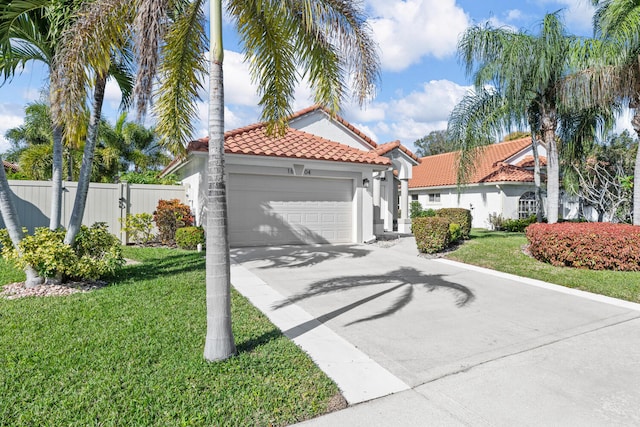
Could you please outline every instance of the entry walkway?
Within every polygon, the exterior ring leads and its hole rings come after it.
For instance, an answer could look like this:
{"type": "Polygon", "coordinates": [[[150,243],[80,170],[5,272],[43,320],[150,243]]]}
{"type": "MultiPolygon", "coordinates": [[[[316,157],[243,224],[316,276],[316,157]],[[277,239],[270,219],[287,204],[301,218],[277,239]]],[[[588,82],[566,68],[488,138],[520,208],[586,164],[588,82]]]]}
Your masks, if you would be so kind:
{"type": "Polygon", "coordinates": [[[306,425],[380,425],[639,425],[640,417],[640,305],[629,303],[447,261],[429,260],[418,256],[412,238],[407,238],[388,248],[367,245],[327,245],[302,247],[232,249],[232,283],[305,350],[335,380],[352,407],[309,421],[306,425]]]}

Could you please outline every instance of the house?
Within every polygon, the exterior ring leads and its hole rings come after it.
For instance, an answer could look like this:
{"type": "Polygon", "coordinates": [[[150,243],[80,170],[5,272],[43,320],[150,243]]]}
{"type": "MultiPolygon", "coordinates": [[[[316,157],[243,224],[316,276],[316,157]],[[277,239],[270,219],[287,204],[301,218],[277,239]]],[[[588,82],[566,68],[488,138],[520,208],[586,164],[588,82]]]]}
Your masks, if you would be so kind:
{"type": "MultiPolygon", "coordinates": [[[[424,209],[433,209],[459,207],[471,210],[473,220],[472,227],[487,228],[490,214],[500,214],[504,218],[525,218],[536,213],[536,206],[533,167],[533,159],[530,137],[507,141],[490,145],[478,150],[474,167],[466,185],[457,186],[458,159],[460,152],[452,152],[420,158],[422,163],[413,167],[413,175],[409,183],[409,191],[412,201],[419,201],[424,209]]],[[[538,150],[542,165],[546,165],[546,148],[540,144],[538,150]]]]}
{"type": "MultiPolygon", "coordinates": [[[[341,117],[332,115],[322,107],[314,106],[291,115],[289,123],[290,128],[283,137],[268,136],[264,122],[225,132],[225,155],[230,245],[235,246],[254,246],[319,243],[356,243],[369,241],[385,230],[392,230],[396,220],[400,231],[408,231],[411,223],[408,218],[409,186],[413,166],[420,163],[419,158],[397,141],[379,145],[341,117]],[[398,186],[400,191],[402,218],[397,218],[398,186]]],[[[162,173],[175,173],[189,187],[187,198],[195,215],[197,224],[204,224],[208,146],[208,137],[189,143],[186,158],[173,160],[162,173]]]]}

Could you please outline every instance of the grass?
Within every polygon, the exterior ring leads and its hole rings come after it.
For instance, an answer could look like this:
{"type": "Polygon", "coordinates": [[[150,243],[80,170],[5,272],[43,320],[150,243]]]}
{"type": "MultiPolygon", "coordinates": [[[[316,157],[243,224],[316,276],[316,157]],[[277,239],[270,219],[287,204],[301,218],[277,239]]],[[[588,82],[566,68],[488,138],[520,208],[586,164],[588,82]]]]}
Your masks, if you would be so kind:
{"type": "Polygon", "coordinates": [[[447,258],[458,261],[516,275],[537,279],[564,286],[634,302],[640,302],[640,272],[604,271],[596,271],[563,267],[556,267],[539,261],[522,253],[522,246],[528,243],[523,233],[494,232],[485,230],[473,229],[471,239],[467,241],[456,250],[448,254],[447,258]]]}
{"type": "MultiPolygon", "coordinates": [[[[291,342],[256,309],[235,291],[232,296],[233,329],[238,349],[238,355],[224,362],[210,363],[204,362],[205,313],[204,258],[199,253],[157,248],[126,248],[126,257],[140,260],[143,264],[127,266],[110,286],[88,293],[63,297],[0,299],[0,426],[37,425],[41,426],[130,425],[150,426],[197,425],[215,426],[236,425],[284,425],[310,418],[327,411],[330,401],[338,392],[337,386],[317,368],[307,355],[291,342]]],[[[0,263],[0,277],[5,283],[22,279],[22,274],[0,263]]]]}

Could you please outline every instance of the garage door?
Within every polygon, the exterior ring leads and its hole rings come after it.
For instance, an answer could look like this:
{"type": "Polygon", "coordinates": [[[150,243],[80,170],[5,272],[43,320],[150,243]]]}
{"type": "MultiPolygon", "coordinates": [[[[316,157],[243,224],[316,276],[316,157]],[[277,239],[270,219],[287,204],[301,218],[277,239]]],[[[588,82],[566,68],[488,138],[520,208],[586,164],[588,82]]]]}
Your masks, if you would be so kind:
{"type": "Polygon", "coordinates": [[[230,174],[228,187],[230,244],[234,246],[258,246],[292,244],[325,243],[343,243],[352,241],[352,181],[341,179],[327,179],[303,177],[287,177],[237,174],[230,174]]]}

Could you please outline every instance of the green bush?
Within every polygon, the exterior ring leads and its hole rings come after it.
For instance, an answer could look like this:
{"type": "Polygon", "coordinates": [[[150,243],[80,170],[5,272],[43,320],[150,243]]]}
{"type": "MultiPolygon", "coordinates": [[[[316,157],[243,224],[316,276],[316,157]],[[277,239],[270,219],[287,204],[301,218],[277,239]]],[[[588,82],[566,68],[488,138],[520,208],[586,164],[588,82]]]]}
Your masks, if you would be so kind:
{"type": "Polygon", "coordinates": [[[177,199],[171,200],[160,200],[153,217],[157,228],[159,232],[159,238],[162,243],[168,245],[174,245],[176,230],[179,228],[190,226],[194,223],[189,206],[183,204],[177,199]]]}
{"type": "Polygon", "coordinates": [[[436,211],[430,208],[425,210],[423,209],[421,204],[417,201],[412,201],[410,207],[410,218],[412,219],[422,217],[432,217],[436,215],[436,211]]]}
{"type": "Polygon", "coordinates": [[[450,242],[450,237],[449,220],[442,217],[422,217],[415,218],[412,227],[418,250],[424,253],[436,253],[446,248],[450,242]]]}
{"type": "Polygon", "coordinates": [[[536,216],[534,215],[527,218],[521,219],[505,219],[502,225],[502,230],[509,232],[524,232],[527,226],[531,224],[536,222],[536,216]]]}
{"type": "Polygon", "coordinates": [[[192,250],[197,248],[198,244],[205,244],[205,235],[203,227],[199,226],[190,226],[177,229],[176,232],[175,239],[176,243],[180,248],[185,249],[192,250]]]}
{"type": "Polygon", "coordinates": [[[127,233],[129,238],[135,243],[142,244],[148,243],[154,240],[156,236],[152,233],[153,225],[153,215],[146,213],[139,214],[128,214],[124,220],[120,219],[121,224],[124,223],[123,230],[127,233]]]}
{"type": "Polygon", "coordinates": [[[107,231],[106,223],[97,223],[90,227],[82,226],[76,239],[76,243],[74,247],[63,243],[65,232],[64,228],[53,231],[45,227],[36,228],[33,235],[25,235],[19,245],[19,251],[14,248],[7,231],[3,229],[0,234],[0,240],[3,246],[2,251],[2,256],[18,268],[23,269],[30,265],[44,278],[64,279],[68,278],[79,279],[96,279],[113,273],[124,264],[119,240],[107,231]]]}
{"type": "Polygon", "coordinates": [[[471,211],[467,209],[461,208],[444,208],[436,211],[436,216],[446,218],[449,220],[449,223],[455,223],[460,225],[461,229],[462,239],[470,239],[470,234],[472,219],[471,211]]]}
{"type": "Polygon", "coordinates": [[[450,242],[457,242],[461,240],[462,240],[462,236],[461,229],[460,225],[455,223],[450,223],[449,226],[450,242]]]}

